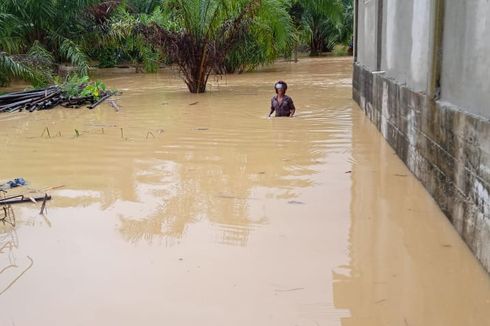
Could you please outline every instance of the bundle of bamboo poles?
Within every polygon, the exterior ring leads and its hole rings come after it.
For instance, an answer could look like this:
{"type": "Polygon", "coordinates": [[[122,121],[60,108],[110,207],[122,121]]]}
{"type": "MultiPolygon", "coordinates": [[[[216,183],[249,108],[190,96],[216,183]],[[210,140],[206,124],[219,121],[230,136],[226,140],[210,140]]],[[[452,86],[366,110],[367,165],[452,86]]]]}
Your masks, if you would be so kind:
{"type": "Polygon", "coordinates": [[[114,94],[109,91],[102,94],[100,98],[96,98],[92,96],[82,97],[70,97],[64,94],[62,90],[59,86],[51,86],[43,89],[16,92],[0,95],[0,113],[5,112],[18,112],[25,110],[31,112],[41,110],[51,109],[59,105],[70,108],[79,108],[84,105],[88,104],[88,109],[93,109],[108,98],[114,94]]]}

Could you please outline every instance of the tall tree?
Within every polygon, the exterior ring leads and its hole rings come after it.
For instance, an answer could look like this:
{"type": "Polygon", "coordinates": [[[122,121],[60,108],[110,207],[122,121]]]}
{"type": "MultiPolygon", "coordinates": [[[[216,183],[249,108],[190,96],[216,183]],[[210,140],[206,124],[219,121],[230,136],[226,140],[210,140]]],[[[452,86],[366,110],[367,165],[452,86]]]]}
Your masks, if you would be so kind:
{"type": "Polygon", "coordinates": [[[161,47],[169,58],[178,65],[190,92],[195,93],[205,92],[208,79],[211,73],[215,72],[219,74],[225,71],[227,57],[236,47],[250,39],[252,27],[255,22],[270,26],[271,21],[264,18],[272,13],[266,8],[278,8],[273,4],[279,0],[169,0],[164,5],[163,11],[165,18],[159,22],[154,22],[140,27],[139,30],[150,43],[161,47]]]}
{"type": "Polygon", "coordinates": [[[295,0],[290,11],[298,31],[306,38],[309,44],[311,56],[316,56],[320,54],[325,47],[327,38],[330,34],[338,32],[332,29],[332,25],[336,29],[341,23],[343,14],[343,3],[339,0],[295,0]]]}
{"type": "Polygon", "coordinates": [[[284,0],[277,0],[273,1],[263,1],[256,16],[253,20],[248,32],[226,57],[225,65],[227,72],[241,72],[254,69],[261,65],[272,63],[275,60],[281,55],[287,52],[294,42],[294,37],[292,20],[288,11],[290,7],[290,1],[284,0]]]}

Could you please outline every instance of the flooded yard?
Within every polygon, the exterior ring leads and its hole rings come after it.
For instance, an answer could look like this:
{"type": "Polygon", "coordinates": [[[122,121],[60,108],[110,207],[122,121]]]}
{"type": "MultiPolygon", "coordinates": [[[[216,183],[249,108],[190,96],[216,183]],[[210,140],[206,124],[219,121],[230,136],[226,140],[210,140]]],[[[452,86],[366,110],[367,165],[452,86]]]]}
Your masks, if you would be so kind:
{"type": "Polygon", "coordinates": [[[487,325],[490,319],[490,279],[426,191],[401,162],[351,98],[351,58],[302,59],[299,63],[280,62],[260,71],[213,80],[206,94],[191,95],[174,70],[166,70],[156,75],[134,74],[108,70],[98,76],[111,87],[121,90],[118,113],[107,102],[93,110],[55,109],[47,112],[0,114],[0,180],[24,177],[34,189],[64,186],[47,192],[52,195],[45,218],[39,214],[40,206],[31,203],[14,206],[17,227],[0,226],[0,325],[35,326],[73,325],[272,326],[438,326],[487,325]],[[295,118],[267,119],[274,82],[280,79],[287,81],[298,112],[295,118]]]}

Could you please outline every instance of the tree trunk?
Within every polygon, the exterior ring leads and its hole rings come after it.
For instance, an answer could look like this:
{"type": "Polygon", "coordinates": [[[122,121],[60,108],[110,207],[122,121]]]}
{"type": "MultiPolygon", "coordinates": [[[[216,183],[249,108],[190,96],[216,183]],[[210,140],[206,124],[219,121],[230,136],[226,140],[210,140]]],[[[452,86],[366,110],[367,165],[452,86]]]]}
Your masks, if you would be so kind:
{"type": "Polygon", "coordinates": [[[315,17],[311,26],[312,30],[312,33],[310,47],[310,56],[319,56],[322,52],[322,51],[324,44],[324,35],[322,32],[320,25],[320,21],[319,17],[315,17]]]}
{"type": "Polygon", "coordinates": [[[322,52],[324,45],[324,41],[322,36],[315,33],[312,38],[310,45],[310,56],[319,56],[322,52]]]}
{"type": "Polygon", "coordinates": [[[206,87],[209,74],[208,72],[207,74],[207,67],[203,67],[201,70],[200,67],[196,67],[196,69],[192,69],[189,76],[185,76],[185,82],[188,87],[188,88],[191,93],[203,93],[206,91],[206,87]]]}
{"type": "Polygon", "coordinates": [[[190,92],[193,93],[205,93],[206,91],[206,83],[207,83],[205,79],[199,80],[201,81],[195,80],[186,82],[187,85],[190,92]]]}

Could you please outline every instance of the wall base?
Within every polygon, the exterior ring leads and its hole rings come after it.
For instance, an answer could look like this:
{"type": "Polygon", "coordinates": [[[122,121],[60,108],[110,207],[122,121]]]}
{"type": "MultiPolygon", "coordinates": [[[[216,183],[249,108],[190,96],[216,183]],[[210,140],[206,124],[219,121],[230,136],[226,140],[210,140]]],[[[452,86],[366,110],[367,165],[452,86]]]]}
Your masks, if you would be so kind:
{"type": "Polygon", "coordinates": [[[432,100],[424,94],[415,92],[378,73],[373,73],[358,64],[354,64],[353,89],[353,98],[382,134],[411,171],[422,183],[435,200],[486,270],[490,273],[490,121],[464,112],[449,103],[432,100]]]}

